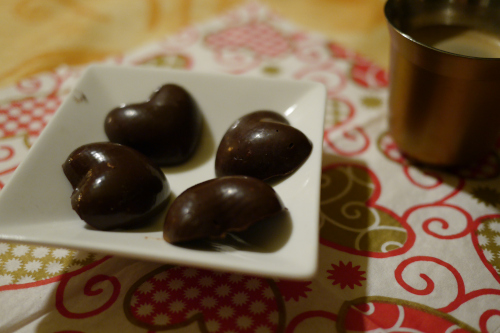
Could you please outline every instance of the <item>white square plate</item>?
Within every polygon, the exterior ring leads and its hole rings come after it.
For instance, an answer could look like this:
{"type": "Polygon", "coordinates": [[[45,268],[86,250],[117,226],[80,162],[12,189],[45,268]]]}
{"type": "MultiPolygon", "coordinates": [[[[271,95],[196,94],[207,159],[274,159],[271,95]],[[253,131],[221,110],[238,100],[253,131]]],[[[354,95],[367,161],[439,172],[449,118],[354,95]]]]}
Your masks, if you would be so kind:
{"type": "Polygon", "coordinates": [[[119,66],[95,65],[88,68],[72,92],[61,106],[0,194],[0,240],[65,247],[140,259],[265,276],[302,279],[310,277],[316,272],[318,245],[319,202],[324,110],[326,95],[323,85],[313,82],[243,77],[150,68],[134,68],[119,66]],[[146,228],[126,231],[99,231],[88,227],[71,208],[70,197],[72,189],[62,170],[62,164],[73,150],[84,144],[101,141],[108,141],[104,131],[104,120],[107,113],[119,104],[146,101],[154,90],[166,83],[175,83],[184,87],[196,100],[204,116],[204,128],[201,145],[192,159],[182,166],[163,169],[171,187],[173,195],[177,195],[193,185],[215,177],[214,165],[216,149],[225,132],[236,119],[250,112],[263,109],[277,111],[286,116],[291,125],[301,130],[313,143],[312,153],[303,165],[292,175],[272,185],[289,211],[288,216],[279,218],[266,226],[257,225],[241,236],[247,243],[230,240],[199,248],[175,246],[163,241],[161,219],[146,228]]]}

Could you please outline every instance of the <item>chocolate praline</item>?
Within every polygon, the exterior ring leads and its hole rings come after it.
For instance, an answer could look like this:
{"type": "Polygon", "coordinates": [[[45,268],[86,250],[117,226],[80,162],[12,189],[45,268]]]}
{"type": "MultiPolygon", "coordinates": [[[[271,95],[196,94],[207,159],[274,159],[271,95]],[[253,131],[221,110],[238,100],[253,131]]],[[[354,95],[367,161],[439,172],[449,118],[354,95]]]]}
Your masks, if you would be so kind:
{"type": "Polygon", "coordinates": [[[83,145],[72,152],[62,166],[64,173],[72,186],[74,190],[71,196],[71,205],[81,219],[96,229],[107,230],[122,228],[141,227],[150,218],[166,207],[170,193],[170,189],[167,179],[161,170],[142,154],[131,148],[118,144],[106,142],[100,142],[83,145]]]}
{"type": "Polygon", "coordinates": [[[186,190],[177,197],[170,206],[165,219],[163,234],[165,241],[172,243],[176,243],[200,239],[217,239],[224,238],[228,232],[236,232],[245,230],[255,223],[276,215],[286,210],[278,195],[271,186],[264,182],[255,178],[243,176],[229,176],[213,179],[200,183],[186,190]]]}
{"type": "Polygon", "coordinates": [[[277,112],[263,110],[250,113],[240,118],[233,123],[222,138],[216,154],[215,169],[217,176],[244,175],[266,180],[275,177],[288,175],[297,170],[308,157],[312,150],[312,143],[301,131],[291,126],[286,118],[277,112]]]}
{"type": "Polygon", "coordinates": [[[156,163],[163,166],[180,164],[186,161],[191,157],[199,143],[202,129],[202,115],[193,97],[181,86],[174,84],[165,84],[152,94],[149,100],[142,103],[126,104],[113,109],[107,114],[104,125],[106,134],[110,141],[134,148],[147,156],[156,163]]]}

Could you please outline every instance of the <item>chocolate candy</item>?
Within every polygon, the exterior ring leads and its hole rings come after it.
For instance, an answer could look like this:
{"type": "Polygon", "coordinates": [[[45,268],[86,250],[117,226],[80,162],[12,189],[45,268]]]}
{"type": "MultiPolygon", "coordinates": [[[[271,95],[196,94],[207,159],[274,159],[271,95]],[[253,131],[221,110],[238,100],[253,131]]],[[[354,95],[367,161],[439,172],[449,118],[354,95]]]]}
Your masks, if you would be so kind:
{"type": "Polygon", "coordinates": [[[194,152],[200,139],[202,126],[202,116],[194,100],[186,90],[176,84],[166,84],[152,94],[149,100],[143,103],[123,105],[110,111],[105,120],[105,131],[110,141],[131,147],[143,153],[156,163],[160,165],[175,165],[185,162],[194,152]]]}
{"type": "Polygon", "coordinates": [[[206,238],[213,239],[224,238],[228,232],[243,231],[256,222],[283,212],[285,209],[280,199],[274,189],[264,182],[254,178],[242,176],[229,176],[209,180],[196,185],[183,192],[174,200],[167,213],[164,226],[164,238],[167,242],[174,243],[206,238]]]}
{"type": "Polygon", "coordinates": [[[111,143],[91,143],[80,147],[72,152],[62,166],[65,174],[74,189],[71,198],[72,207],[80,217],[84,221],[96,229],[107,230],[121,228],[139,227],[146,223],[148,219],[166,207],[170,193],[170,187],[163,172],[143,155],[135,150],[119,144],[111,143]]]}
{"type": "Polygon", "coordinates": [[[268,111],[256,111],[240,118],[228,129],[221,141],[217,151],[215,169],[217,176],[238,175],[245,175],[264,180],[274,177],[287,175],[298,169],[303,162],[308,158],[312,149],[312,143],[301,131],[289,125],[288,120],[276,112],[268,111]]]}

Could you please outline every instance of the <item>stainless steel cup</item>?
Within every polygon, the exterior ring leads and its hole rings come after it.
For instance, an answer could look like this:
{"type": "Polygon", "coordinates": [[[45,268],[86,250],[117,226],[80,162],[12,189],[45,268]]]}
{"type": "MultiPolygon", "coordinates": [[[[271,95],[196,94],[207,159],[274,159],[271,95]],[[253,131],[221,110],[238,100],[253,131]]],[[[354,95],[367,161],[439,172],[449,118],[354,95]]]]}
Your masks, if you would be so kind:
{"type": "Polygon", "coordinates": [[[385,7],[385,13],[388,23],[391,41],[389,112],[389,124],[390,132],[400,150],[412,160],[436,166],[452,166],[471,163],[484,156],[493,149],[500,130],[500,0],[387,0],[385,7]],[[455,48],[447,51],[439,48],[448,41],[455,42],[455,48]],[[487,52],[477,53],[462,49],[484,48],[487,52]],[[469,33],[468,39],[460,40],[460,34],[469,33]]]}

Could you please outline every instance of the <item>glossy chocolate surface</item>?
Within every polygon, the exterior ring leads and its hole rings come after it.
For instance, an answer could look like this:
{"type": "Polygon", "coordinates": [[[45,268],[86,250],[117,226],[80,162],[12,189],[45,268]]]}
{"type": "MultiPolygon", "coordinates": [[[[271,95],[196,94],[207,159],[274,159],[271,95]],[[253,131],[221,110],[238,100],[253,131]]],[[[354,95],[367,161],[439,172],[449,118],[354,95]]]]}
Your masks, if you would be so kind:
{"type": "Polygon", "coordinates": [[[242,176],[229,176],[209,180],[189,188],[176,198],[170,207],[167,213],[164,226],[164,239],[171,243],[175,243],[205,238],[214,239],[224,238],[228,232],[243,231],[256,222],[283,212],[285,209],[279,197],[272,187],[262,181],[254,178],[242,176]]]}
{"type": "Polygon", "coordinates": [[[264,180],[274,177],[287,175],[295,171],[308,157],[312,150],[312,143],[301,131],[289,125],[287,119],[278,113],[270,111],[256,111],[240,118],[228,129],[221,141],[216,155],[215,168],[216,176],[239,175],[245,175],[264,180]]]}
{"type": "Polygon", "coordinates": [[[74,190],[71,196],[71,205],[81,219],[96,229],[105,230],[120,228],[140,227],[151,217],[166,206],[170,193],[170,187],[163,172],[143,155],[135,150],[119,144],[103,142],[83,145],[72,152],[62,166],[65,174],[74,190]]]}
{"type": "Polygon", "coordinates": [[[174,84],[166,84],[152,94],[149,100],[143,103],[123,105],[110,111],[105,120],[105,131],[110,141],[131,147],[143,153],[156,163],[160,165],[175,165],[185,162],[194,152],[199,142],[202,128],[202,116],[195,102],[189,93],[183,88],[174,84]]]}

